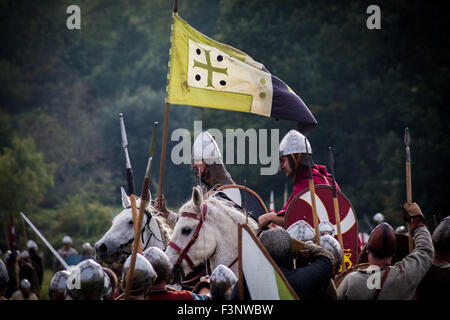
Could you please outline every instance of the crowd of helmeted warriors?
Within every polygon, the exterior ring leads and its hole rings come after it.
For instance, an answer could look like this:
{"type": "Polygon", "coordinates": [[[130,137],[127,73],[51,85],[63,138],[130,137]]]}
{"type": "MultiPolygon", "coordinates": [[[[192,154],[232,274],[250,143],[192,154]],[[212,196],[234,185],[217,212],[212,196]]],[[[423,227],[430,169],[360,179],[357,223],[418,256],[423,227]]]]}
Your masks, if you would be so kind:
{"type": "MultiPolygon", "coordinates": [[[[424,217],[418,205],[415,203],[403,205],[403,218],[409,225],[414,241],[414,249],[403,257],[395,257],[398,250],[396,233],[388,223],[382,222],[372,230],[367,244],[363,250],[367,257],[367,262],[343,274],[339,274],[343,253],[338,241],[331,235],[323,233],[320,238],[320,245],[315,244],[314,229],[304,221],[299,221],[287,230],[280,228],[269,228],[261,233],[259,240],[283,273],[289,284],[301,300],[334,300],[338,299],[359,300],[382,299],[448,299],[450,284],[450,216],[443,219],[431,235],[424,223],[424,217]],[[368,278],[374,275],[374,266],[380,276],[379,286],[368,286],[368,278]]],[[[184,288],[171,284],[172,265],[164,251],[155,247],[151,247],[136,255],[134,271],[126,298],[137,300],[239,300],[239,282],[236,276],[228,267],[221,265],[212,270],[211,276],[202,278],[193,288],[184,288]]],[[[124,299],[127,286],[127,277],[132,256],[130,255],[123,266],[123,270],[119,273],[99,264],[93,257],[86,255],[84,259],[66,269],[56,270],[48,286],[48,297],[52,300],[109,300],[124,299]]],[[[29,241],[27,250],[15,253],[8,251],[0,262],[0,295],[1,299],[22,300],[40,300],[43,275],[42,258],[37,260],[37,244],[29,241]]],[[[250,291],[244,281],[244,299],[251,299],[250,291]]],[[[82,250],[89,252],[88,246],[82,250]]],[[[72,242],[65,239],[66,245],[72,242]]],[[[72,249],[66,246],[66,251],[72,249]]],[[[64,253],[61,247],[60,253],[64,253]]]]}

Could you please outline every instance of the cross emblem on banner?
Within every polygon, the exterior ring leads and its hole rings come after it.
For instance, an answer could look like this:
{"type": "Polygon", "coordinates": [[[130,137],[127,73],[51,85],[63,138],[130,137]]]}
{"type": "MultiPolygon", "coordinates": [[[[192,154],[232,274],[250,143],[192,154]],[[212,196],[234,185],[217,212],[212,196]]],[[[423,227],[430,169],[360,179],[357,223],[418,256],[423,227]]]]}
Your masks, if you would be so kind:
{"type": "Polygon", "coordinates": [[[211,50],[204,50],[205,52],[206,60],[206,64],[198,61],[194,59],[194,63],[193,67],[198,67],[207,70],[208,74],[207,79],[207,87],[214,87],[212,84],[212,80],[213,72],[219,73],[227,75],[227,68],[220,68],[212,66],[211,61],[210,54],[211,50]]]}

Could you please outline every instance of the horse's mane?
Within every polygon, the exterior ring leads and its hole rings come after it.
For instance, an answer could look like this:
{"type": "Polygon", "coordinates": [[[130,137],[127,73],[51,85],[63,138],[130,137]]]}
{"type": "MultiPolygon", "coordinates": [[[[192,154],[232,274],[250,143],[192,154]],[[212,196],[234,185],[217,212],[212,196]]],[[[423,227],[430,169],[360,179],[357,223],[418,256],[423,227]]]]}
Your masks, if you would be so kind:
{"type": "MultiPolygon", "coordinates": [[[[215,196],[221,191],[217,191],[208,197],[209,198],[202,200],[205,204],[213,209],[211,212],[214,214],[224,214],[228,216],[231,220],[237,224],[242,224],[247,222],[246,216],[240,211],[234,207],[234,203],[232,201],[222,198],[215,196]]],[[[194,206],[192,199],[191,199],[181,207],[178,214],[180,214],[193,206],[194,206]]],[[[251,218],[247,220],[249,227],[254,231],[256,231],[258,227],[257,223],[251,218]]]]}
{"type": "MultiPolygon", "coordinates": [[[[167,224],[163,218],[156,214],[154,214],[155,210],[151,203],[150,201],[147,207],[146,211],[150,213],[155,220],[161,232],[162,236],[164,240],[165,246],[167,246],[170,240],[172,230],[171,229],[167,224]]],[[[136,201],[137,212],[139,212],[140,200],[140,198],[137,198],[136,201]]],[[[122,214],[120,213],[113,217],[112,223],[122,214]]],[[[127,208],[124,208],[123,212],[127,208]]]]}

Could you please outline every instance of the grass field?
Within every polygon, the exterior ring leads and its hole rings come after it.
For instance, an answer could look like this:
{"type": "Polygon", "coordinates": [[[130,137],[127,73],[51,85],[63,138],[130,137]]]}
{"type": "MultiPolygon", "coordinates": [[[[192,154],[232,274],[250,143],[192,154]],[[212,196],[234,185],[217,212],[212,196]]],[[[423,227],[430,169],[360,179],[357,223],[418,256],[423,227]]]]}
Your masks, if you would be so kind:
{"type": "Polygon", "coordinates": [[[49,269],[45,269],[44,271],[44,275],[42,284],[41,289],[41,300],[48,300],[48,292],[49,284],[54,274],[53,270],[49,269]]]}

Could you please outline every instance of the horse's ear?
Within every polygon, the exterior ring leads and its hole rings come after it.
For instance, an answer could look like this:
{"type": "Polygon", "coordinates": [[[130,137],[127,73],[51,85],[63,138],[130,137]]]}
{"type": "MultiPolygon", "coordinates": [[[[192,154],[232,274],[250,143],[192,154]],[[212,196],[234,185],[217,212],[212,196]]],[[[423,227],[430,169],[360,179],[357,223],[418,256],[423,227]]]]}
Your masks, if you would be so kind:
{"type": "Polygon", "coordinates": [[[192,200],[196,207],[201,208],[203,198],[202,193],[200,189],[196,187],[193,187],[192,198],[192,200]]]}
{"type": "Polygon", "coordinates": [[[122,186],[121,188],[122,204],[124,208],[130,207],[131,205],[130,200],[127,194],[126,193],[125,189],[122,186]]]}

